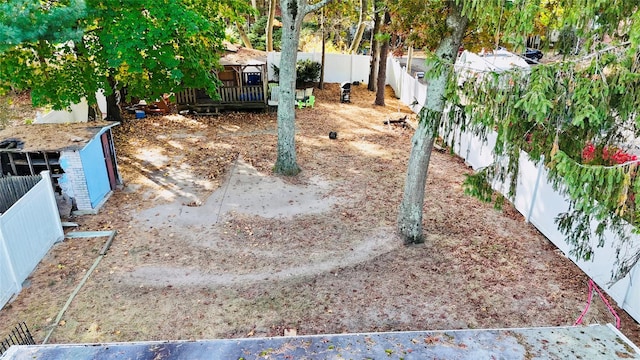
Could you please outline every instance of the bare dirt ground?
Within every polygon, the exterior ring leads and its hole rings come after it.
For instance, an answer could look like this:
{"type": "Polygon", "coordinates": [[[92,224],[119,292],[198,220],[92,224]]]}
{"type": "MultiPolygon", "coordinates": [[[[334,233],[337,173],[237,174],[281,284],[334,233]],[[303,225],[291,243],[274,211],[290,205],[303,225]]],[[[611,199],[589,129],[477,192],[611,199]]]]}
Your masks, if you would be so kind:
{"type": "MultiPolygon", "coordinates": [[[[274,177],[271,172],[276,156],[276,114],[233,113],[217,117],[158,116],[140,120],[131,120],[116,129],[116,144],[124,188],[114,193],[99,214],[73,218],[82,232],[114,229],[119,231],[108,253],[76,297],[59,323],[53,321],[98,254],[106,238],[69,239],[55,246],[30,277],[28,286],[0,312],[0,337],[19,321],[25,321],[40,343],[52,327],[56,328],[49,342],[60,343],[280,336],[286,328],[296,329],[298,334],[316,334],[402,330],[572,326],[586,304],[588,278],[512,208],[497,213],[491,206],[464,195],[460,184],[469,170],[459,158],[435,151],[430,164],[424,213],[425,244],[405,248],[394,235],[395,212],[401,198],[412,129],[383,125],[383,121],[409,111],[388,93],[386,108],[372,106],[374,95],[359,85],[353,91],[351,104],[340,104],[338,86],[330,83],[324,91],[316,90],[316,108],[297,110],[297,156],[303,172],[295,178],[274,177]],[[337,140],[328,139],[329,130],[338,132],[337,140]]],[[[615,321],[600,300],[596,298],[584,322],[606,323],[615,321]]],[[[622,320],[622,332],[636,343],[640,343],[640,328],[623,310],[616,309],[622,320]]]]}

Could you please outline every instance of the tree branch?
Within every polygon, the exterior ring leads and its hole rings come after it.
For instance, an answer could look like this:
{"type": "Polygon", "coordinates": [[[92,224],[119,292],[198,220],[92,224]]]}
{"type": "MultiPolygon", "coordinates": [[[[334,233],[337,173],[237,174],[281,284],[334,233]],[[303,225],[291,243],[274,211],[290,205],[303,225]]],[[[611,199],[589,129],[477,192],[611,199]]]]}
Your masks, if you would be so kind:
{"type": "Polygon", "coordinates": [[[317,10],[321,8],[326,5],[333,0],[322,0],[318,2],[313,4],[309,4],[307,1],[301,8],[302,12],[305,15],[309,13],[317,10]]]}

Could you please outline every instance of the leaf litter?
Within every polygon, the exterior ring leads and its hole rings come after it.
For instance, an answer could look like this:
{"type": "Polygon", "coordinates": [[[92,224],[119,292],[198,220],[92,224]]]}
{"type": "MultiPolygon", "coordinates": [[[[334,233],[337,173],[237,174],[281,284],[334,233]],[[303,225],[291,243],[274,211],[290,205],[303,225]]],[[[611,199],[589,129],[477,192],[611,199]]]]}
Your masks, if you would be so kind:
{"type": "MultiPolygon", "coordinates": [[[[340,104],[338,84],[328,84],[325,90],[316,90],[316,107],[296,110],[296,148],[302,173],[294,178],[281,178],[285,183],[311,187],[315,178],[321,178],[331,185],[324,195],[340,199],[328,210],[319,214],[301,214],[288,218],[266,218],[234,211],[223,214],[218,221],[187,225],[178,222],[175,214],[154,213],[154,221],[145,222],[139,215],[165,204],[181,204],[187,207],[200,207],[215,191],[223,188],[239,158],[268,178],[276,158],[276,113],[229,113],[214,117],[152,116],[138,120],[130,118],[114,130],[118,162],[125,186],[114,193],[98,215],[74,217],[81,231],[119,230],[108,254],[72,303],[60,325],[51,322],[96,256],[102,240],[72,239],[55,245],[29,278],[30,285],[0,312],[0,336],[18,321],[26,321],[38,342],[52,326],[57,326],[50,343],[223,338],[282,335],[286,329],[295,329],[298,335],[380,331],[553,326],[571,326],[585,306],[588,278],[510,206],[502,213],[463,194],[461,183],[469,170],[461,159],[434,150],[429,168],[423,222],[427,243],[405,248],[393,234],[397,207],[401,199],[412,129],[382,124],[400,114],[414,115],[387,90],[386,107],[373,106],[374,95],[361,86],[352,87],[352,104],[340,104]],[[146,268],[150,275],[164,274],[163,282],[131,276],[146,268]],[[338,133],[336,140],[329,139],[330,130],[338,133]],[[368,249],[367,244],[386,244],[368,249]],[[231,280],[218,282],[225,274],[231,280]]],[[[587,323],[606,323],[614,320],[600,301],[595,300],[585,319],[587,323]]],[[[622,332],[636,343],[640,343],[640,327],[623,311],[616,308],[622,319],[622,332]]]]}

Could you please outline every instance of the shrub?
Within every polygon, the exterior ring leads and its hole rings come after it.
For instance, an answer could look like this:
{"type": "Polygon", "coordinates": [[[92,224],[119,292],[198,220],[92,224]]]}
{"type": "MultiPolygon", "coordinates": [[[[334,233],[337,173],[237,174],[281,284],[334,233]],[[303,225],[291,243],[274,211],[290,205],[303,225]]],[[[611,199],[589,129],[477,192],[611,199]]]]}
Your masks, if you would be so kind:
{"type": "Polygon", "coordinates": [[[296,85],[298,87],[306,87],[318,81],[320,76],[321,68],[321,63],[310,60],[302,60],[297,62],[296,71],[297,72],[296,85]]]}
{"type": "Polygon", "coordinates": [[[578,38],[574,29],[570,27],[564,27],[560,32],[557,45],[558,52],[563,55],[575,55],[578,53],[577,48],[578,42],[578,38]]]}
{"type": "MultiPolygon", "coordinates": [[[[320,74],[321,70],[321,63],[310,60],[299,60],[296,65],[296,88],[304,88],[308,87],[313,86],[314,83],[319,81],[320,74]]],[[[279,67],[272,63],[272,68],[274,72],[275,78],[279,78],[279,67]]]]}

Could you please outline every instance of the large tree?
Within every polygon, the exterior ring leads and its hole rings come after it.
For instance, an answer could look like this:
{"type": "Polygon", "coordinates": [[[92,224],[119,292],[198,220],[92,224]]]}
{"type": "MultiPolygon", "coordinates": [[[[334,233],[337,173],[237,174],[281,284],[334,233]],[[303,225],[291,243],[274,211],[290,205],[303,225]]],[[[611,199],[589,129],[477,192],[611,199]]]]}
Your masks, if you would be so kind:
{"type": "Polygon", "coordinates": [[[640,71],[638,48],[640,41],[640,16],[637,11],[637,3],[627,2],[595,3],[569,0],[556,2],[531,0],[502,2],[484,1],[445,2],[432,13],[445,13],[447,30],[428,62],[427,86],[429,90],[412,146],[404,195],[398,218],[398,230],[407,243],[423,242],[422,220],[424,187],[431,149],[447,98],[464,115],[466,123],[480,134],[497,129],[496,163],[468,180],[467,185],[471,192],[487,200],[492,199],[492,189],[485,184],[510,178],[511,196],[515,188],[520,151],[527,151],[533,161],[542,161],[548,167],[550,179],[570,197],[570,209],[556,220],[578,258],[588,259],[592,256],[594,247],[603,245],[605,229],[610,229],[619,236],[618,253],[618,269],[613,275],[614,281],[625,275],[640,258],[640,252],[624,253],[630,233],[623,223],[629,222],[636,230],[640,229],[640,195],[640,178],[636,176],[638,159],[625,148],[629,140],[640,136],[637,109],[640,103],[637,93],[640,71]],[[520,73],[483,74],[465,83],[461,90],[452,67],[459,33],[496,28],[501,29],[497,37],[500,45],[514,44],[521,52],[527,36],[543,24],[550,30],[567,26],[573,28],[579,38],[587,40],[577,57],[535,66],[527,76],[520,73]]]}
{"type": "Polygon", "coordinates": [[[297,54],[301,27],[303,18],[308,14],[320,8],[332,0],[324,0],[311,4],[306,0],[281,0],[283,30],[282,31],[281,56],[279,67],[279,89],[280,93],[277,117],[278,138],[277,143],[277,159],[274,169],[276,173],[287,175],[295,175],[299,173],[300,169],[297,163],[295,144],[295,94],[297,54]]]}
{"type": "MultiPolygon", "coordinates": [[[[380,45],[379,52],[377,56],[378,65],[377,66],[376,87],[376,96],[374,101],[374,105],[385,106],[385,92],[386,76],[387,60],[390,48],[391,36],[388,32],[375,34],[377,41],[380,45]]],[[[391,23],[391,18],[389,12],[385,9],[383,18],[382,27],[383,29],[387,29],[391,23]]]]}
{"type": "Polygon", "coordinates": [[[268,0],[267,22],[265,30],[266,52],[270,52],[274,51],[273,40],[273,30],[274,26],[276,9],[277,5],[277,0],[268,0]]]}
{"type": "MultiPolygon", "coordinates": [[[[423,242],[422,219],[425,189],[429,161],[440,118],[444,109],[445,103],[444,97],[451,68],[444,65],[439,72],[428,78],[427,83],[429,93],[424,106],[420,112],[418,126],[412,139],[412,145],[405,184],[403,198],[399,210],[397,227],[406,244],[423,242]]],[[[444,64],[453,64],[467,27],[468,19],[462,12],[462,6],[451,1],[445,23],[450,29],[443,38],[434,53],[435,59],[444,64]]]]}
{"type": "Polygon", "coordinates": [[[360,0],[359,13],[359,18],[357,27],[353,38],[350,47],[349,45],[348,53],[352,54],[357,52],[360,46],[361,41],[363,36],[366,24],[365,22],[367,13],[369,12],[367,0],[360,0]]]}
{"type": "Polygon", "coordinates": [[[212,15],[223,5],[212,1],[205,6],[201,3],[175,0],[137,0],[124,3],[116,0],[55,2],[11,0],[2,5],[8,9],[0,17],[0,24],[10,36],[0,39],[0,92],[9,88],[30,89],[34,105],[52,104],[55,108],[63,108],[85,97],[94,104],[97,89],[105,89],[108,95],[108,115],[110,119],[121,120],[115,94],[125,88],[129,96],[153,99],[167,92],[177,91],[185,87],[205,88],[214,95],[217,81],[212,71],[218,62],[224,33],[223,20],[212,15]]]}
{"type": "Polygon", "coordinates": [[[370,65],[370,69],[368,83],[368,91],[376,91],[377,87],[377,80],[379,60],[380,52],[380,48],[378,40],[378,34],[380,30],[382,19],[382,13],[385,9],[383,4],[374,0],[373,3],[373,12],[374,16],[370,50],[371,58],[370,65]]]}

